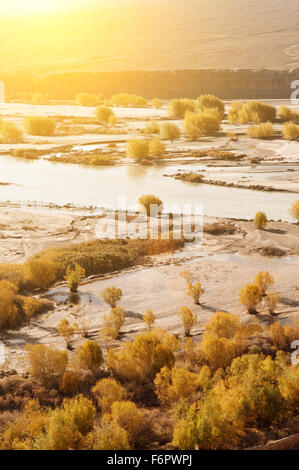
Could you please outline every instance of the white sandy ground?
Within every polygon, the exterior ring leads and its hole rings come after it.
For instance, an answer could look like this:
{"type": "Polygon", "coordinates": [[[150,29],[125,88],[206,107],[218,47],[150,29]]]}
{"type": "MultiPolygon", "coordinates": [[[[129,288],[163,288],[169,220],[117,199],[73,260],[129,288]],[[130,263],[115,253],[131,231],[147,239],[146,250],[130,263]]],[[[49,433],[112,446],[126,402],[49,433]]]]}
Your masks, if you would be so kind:
{"type": "MultiPolygon", "coordinates": [[[[50,344],[63,348],[65,343],[57,334],[57,325],[62,318],[67,318],[72,322],[79,321],[83,317],[89,324],[91,337],[101,342],[98,333],[108,309],[100,297],[100,292],[109,285],[116,285],[124,291],[121,305],[126,311],[127,319],[123,330],[124,334],[121,341],[131,339],[139,332],[145,330],[141,315],[148,309],[152,309],[157,316],[157,326],[166,328],[173,333],[183,335],[180,319],[177,313],[180,306],[187,305],[198,314],[198,323],[193,333],[199,339],[205,324],[217,310],[227,311],[239,314],[244,322],[252,320],[252,316],[248,315],[238,301],[238,291],[248,282],[252,281],[255,274],[264,269],[272,273],[275,279],[274,290],[280,292],[281,300],[277,308],[278,319],[289,322],[299,318],[299,291],[298,276],[299,254],[299,226],[294,224],[271,222],[266,231],[256,231],[250,222],[226,220],[227,223],[234,224],[238,228],[234,235],[220,236],[204,235],[203,245],[199,247],[190,245],[174,254],[166,254],[154,257],[142,266],[130,268],[125,271],[96,280],[88,280],[81,285],[79,291],[80,304],[76,305],[76,298],[72,299],[73,305],[68,303],[70,297],[63,282],[49,291],[56,301],[54,310],[33,319],[30,325],[4,334],[2,338],[6,346],[7,367],[23,371],[26,367],[24,347],[26,343],[39,343],[50,344]],[[185,282],[179,274],[186,269],[190,270],[202,284],[205,290],[201,306],[195,306],[187,295],[185,282]],[[287,256],[280,259],[264,257],[254,253],[258,248],[272,245],[286,250],[287,256]]],[[[67,244],[74,239],[74,232],[80,231],[80,240],[91,239],[96,221],[94,217],[56,212],[48,215],[33,212],[13,213],[9,210],[0,220],[5,220],[5,230],[1,224],[1,233],[7,237],[1,240],[0,261],[20,261],[44,247],[56,244],[67,244]],[[28,231],[21,226],[25,223],[34,227],[33,233],[22,239],[15,239],[15,235],[22,237],[28,231]],[[13,253],[21,242],[23,247],[19,253],[13,253]]],[[[259,315],[254,318],[264,326],[273,321],[262,304],[259,315]]],[[[83,340],[77,335],[75,347],[83,340]]],[[[216,221],[211,218],[205,218],[206,223],[216,221]]]]}

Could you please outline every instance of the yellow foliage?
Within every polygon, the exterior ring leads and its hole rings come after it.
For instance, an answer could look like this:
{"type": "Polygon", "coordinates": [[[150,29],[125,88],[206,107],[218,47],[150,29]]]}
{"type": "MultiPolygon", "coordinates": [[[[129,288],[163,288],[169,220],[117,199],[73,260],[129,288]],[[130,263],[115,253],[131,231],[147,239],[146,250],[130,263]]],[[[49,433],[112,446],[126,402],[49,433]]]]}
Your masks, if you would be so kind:
{"type": "Polygon", "coordinates": [[[266,293],[266,292],[271,285],[274,285],[274,279],[272,275],[269,272],[265,271],[261,271],[255,276],[254,280],[254,284],[256,284],[262,291],[264,296],[266,293]]]}
{"type": "Polygon", "coordinates": [[[177,367],[170,369],[166,367],[163,367],[156,377],[154,381],[157,396],[163,405],[172,405],[180,400],[188,400],[192,401],[194,398],[194,394],[197,390],[199,385],[198,382],[198,375],[183,368],[177,367]]]}
{"type": "Polygon", "coordinates": [[[113,308],[112,307],[109,315],[104,317],[105,323],[105,325],[100,331],[101,336],[104,337],[106,336],[116,340],[119,336],[121,328],[125,322],[125,312],[121,307],[117,306],[113,308]]]}
{"type": "Polygon", "coordinates": [[[111,420],[103,419],[94,433],[89,435],[88,444],[89,442],[89,447],[93,450],[114,450],[112,451],[121,450],[130,450],[130,447],[128,439],[128,433],[114,421],[111,420]]]}
{"type": "Polygon", "coordinates": [[[157,197],[153,195],[144,195],[139,198],[139,203],[145,210],[148,217],[152,215],[156,215],[162,212],[163,206],[163,202],[157,197]]]}
{"type": "Polygon", "coordinates": [[[290,212],[293,218],[299,222],[299,200],[295,201],[297,202],[294,202],[290,210],[290,212]]]}
{"type": "Polygon", "coordinates": [[[128,401],[117,401],[112,404],[111,411],[111,417],[121,428],[125,429],[128,435],[129,442],[132,444],[135,442],[139,434],[143,427],[144,413],[136,407],[135,403],[128,401]]]}
{"type": "Polygon", "coordinates": [[[68,356],[66,351],[62,351],[54,348],[46,346],[43,344],[28,344],[26,347],[27,353],[27,357],[29,364],[29,371],[31,375],[45,385],[50,385],[61,378],[66,369],[68,361],[68,356]]]}
{"type": "Polygon", "coordinates": [[[101,349],[99,345],[96,341],[91,340],[87,340],[80,346],[76,350],[76,357],[79,368],[86,369],[93,371],[98,370],[104,362],[101,349]]]}
{"type": "Polygon", "coordinates": [[[268,333],[272,340],[276,348],[279,349],[284,350],[287,346],[288,348],[289,342],[288,337],[286,333],[285,328],[280,322],[281,321],[279,321],[272,323],[268,328],[268,333]]]}
{"type": "Polygon", "coordinates": [[[147,140],[139,139],[132,139],[127,141],[127,143],[126,154],[128,158],[132,158],[138,161],[145,159],[149,156],[149,144],[147,140]]]}
{"type": "Polygon", "coordinates": [[[249,127],[247,131],[247,135],[251,138],[260,139],[265,139],[270,138],[274,136],[274,129],[271,123],[272,122],[268,122],[260,124],[256,126],[249,127]]]}
{"type": "Polygon", "coordinates": [[[119,402],[123,400],[126,394],[124,387],[119,384],[115,379],[112,378],[100,379],[92,389],[92,393],[97,399],[98,405],[104,414],[105,413],[110,412],[112,406],[114,402],[119,401],[119,402]]]}
{"type": "Polygon", "coordinates": [[[170,116],[177,117],[184,117],[187,111],[189,111],[193,112],[195,109],[195,103],[193,100],[185,98],[186,99],[176,99],[172,100],[169,106],[168,111],[170,116]]]}
{"type": "Polygon", "coordinates": [[[54,120],[48,117],[44,116],[28,116],[24,118],[23,124],[24,128],[27,133],[28,134],[36,136],[50,136],[54,134],[56,128],[56,124],[54,120]]]}
{"type": "Polygon", "coordinates": [[[156,317],[156,316],[151,310],[147,310],[145,314],[143,316],[143,320],[147,326],[148,331],[151,331],[152,325],[154,324],[156,317]]]}
{"type": "Polygon", "coordinates": [[[83,93],[78,93],[75,98],[76,102],[77,105],[82,106],[86,106],[93,107],[97,106],[98,102],[97,98],[93,95],[86,93],[85,93],[81,92],[83,93]]]}
{"type": "Polygon", "coordinates": [[[209,94],[205,95],[200,95],[197,99],[197,105],[199,109],[200,110],[211,109],[217,109],[221,117],[221,119],[224,117],[225,109],[223,101],[216,97],[216,96],[209,94]]]}
{"type": "Polygon", "coordinates": [[[162,139],[170,140],[173,142],[174,140],[179,138],[181,133],[180,130],[176,124],[165,122],[167,123],[163,123],[160,127],[160,135],[162,139]]]}
{"type": "Polygon", "coordinates": [[[178,314],[182,317],[182,321],[184,329],[185,336],[189,336],[191,331],[192,327],[196,324],[197,318],[196,314],[193,314],[189,308],[185,306],[184,306],[179,309],[179,310],[178,314]]]}
{"type": "Polygon", "coordinates": [[[23,297],[22,300],[22,307],[25,314],[28,320],[29,320],[37,313],[40,308],[40,301],[37,299],[33,297],[23,297]]]}
{"type": "Polygon", "coordinates": [[[281,105],[279,109],[279,114],[282,120],[285,121],[292,121],[298,119],[299,115],[296,111],[291,109],[284,105],[281,105]]]}
{"type": "Polygon", "coordinates": [[[61,378],[59,388],[63,393],[68,394],[75,394],[78,390],[80,381],[78,376],[75,372],[71,371],[65,371],[62,377],[61,378]]]}
{"type": "Polygon", "coordinates": [[[40,258],[38,259],[31,259],[26,262],[24,266],[25,271],[25,275],[28,281],[33,287],[37,287],[42,289],[46,288],[54,282],[56,275],[56,268],[53,262],[49,261],[45,259],[40,258]]]}
{"type": "Polygon", "coordinates": [[[269,121],[272,122],[276,119],[276,109],[275,107],[262,102],[254,101],[250,101],[245,103],[239,102],[233,102],[229,111],[228,114],[229,121],[232,123],[236,123],[245,124],[250,122],[261,123],[269,121]]]}
{"type": "Polygon", "coordinates": [[[152,121],[148,124],[146,126],[143,131],[146,134],[159,134],[160,130],[160,128],[156,120],[150,120],[152,121]]]}
{"type": "Polygon", "coordinates": [[[287,122],[283,124],[282,132],[283,138],[286,140],[294,140],[298,138],[299,136],[299,126],[291,122],[287,122]]]}
{"type": "Polygon", "coordinates": [[[0,121],[0,134],[2,137],[1,142],[4,143],[10,144],[11,143],[18,143],[22,142],[23,134],[22,130],[13,123],[11,122],[2,121],[1,123],[0,121]]]}
{"type": "Polygon", "coordinates": [[[18,289],[16,285],[11,282],[5,280],[1,280],[0,283],[0,329],[7,324],[8,326],[10,322],[15,320],[15,319],[18,314],[18,310],[15,304],[15,299],[18,289]]]}
{"type": "Polygon", "coordinates": [[[166,151],[166,148],[164,143],[159,139],[151,139],[149,143],[149,154],[154,157],[163,155],[166,151]]]}
{"type": "Polygon", "coordinates": [[[246,337],[251,335],[257,332],[261,332],[261,326],[257,324],[253,323],[247,324],[242,324],[238,316],[230,313],[220,312],[216,312],[213,316],[205,326],[205,331],[215,334],[219,338],[224,338],[233,339],[238,336],[246,337]]]}
{"type": "Polygon", "coordinates": [[[56,408],[50,417],[46,432],[46,437],[44,440],[44,450],[67,450],[80,448],[84,442],[83,438],[93,427],[96,411],[92,402],[81,395],[77,397],[69,400],[64,400],[62,408],[56,408]]]}
{"type": "Polygon", "coordinates": [[[161,100],[157,98],[154,98],[151,103],[153,108],[160,109],[161,109],[161,108],[163,104],[161,100]]]}
{"type": "Polygon", "coordinates": [[[237,356],[238,350],[238,344],[234,340],[224,337],[219,337],[214,333],[209,332],[205,332],[202,341],[200,345],[200,349],[204,355],[205,360],[208,364],[210,368],[214,370],[227,367],[231,362],[233,358],[237,356]]]}
{"type": "Polygon", "coordinates": [[[199,300],[201,295],[203,295],[205,291],[204,290],[202,287],[200,282],[197,282],[193,284],[192,283],[188,283],[188,295],[193,298],[194,302],[196,305],[199,304],[199,300]]]}
{"type": "Polygon", "coordinates": [[[122,290],[113,286],[110,286],[106,288],[101,292],[101,295],[103,299],[111,308],[115,308],[117,304],[121,299],[122,295],[122,290]]]}
{"type": "Polygon", "coordinates": [[[245,306],[250,314],[255,314],[257,306],[261,303],[263,295],[263,292],[261,288],[255,284],[245,284],[247,285],[243,288],[242,288],[239,294],[240,302],[240,304],[245,305],[245,306]]]}
{"type": "Polygon", "coordinates": [[[254,224],[257,229],[264,229],[266,226],[268,221],[265,213],[263,212],[257,212],[254,219],[254,224]]]}
{"type": "Polygon", "coordinates": [[[59,335],[64,337],[66,342],[67,348],[71,348],[72,344],[73,344],[75,331],[77,326],[76,324],[72,325],[71,325],[67,319],[62,319],[59,323],[57,327],[57,328],[59,335]]]}
{"type": "Polygon", "coordinates": [[[43,412],[38,401],[36,400],[30,400],[26,405],[23,411],[14,422],[9,425],[4,434],[4,447],[11,450],[33,450],[35,438],[42,432],[47,423],[48,419],[46,413],[43,412]]]}
{"type": "Polygon", "coordinates": [[[77,292],[80,281],[84,278],[85,274],[85,269],[76,263],[75,264],[74,268],[72,268],[68,267],[67,269],[65,278],[67,282],[67,284],[71,292],[73,293],[77,292]]]}
{"type": "Polygon", "coordinates": [[[115,118],[115,115],[111,108],[103,106],[98,106],[95,111],[95,115],[97,120],[102,123],[112,123],[110,119],[115,118]]]}
{"type": "Polygon", "coordinates": [[[108,356],[108,366],[114,373],[118,377],[122,380],[140,382],[153,379],[163,366],[172,367],[175,361],[172,351],[164,346],[162,342],[161,336],[154,331],[145,333],[140,334],[131,342],[125,343],[119,351],[110,350],[108,356]]]}

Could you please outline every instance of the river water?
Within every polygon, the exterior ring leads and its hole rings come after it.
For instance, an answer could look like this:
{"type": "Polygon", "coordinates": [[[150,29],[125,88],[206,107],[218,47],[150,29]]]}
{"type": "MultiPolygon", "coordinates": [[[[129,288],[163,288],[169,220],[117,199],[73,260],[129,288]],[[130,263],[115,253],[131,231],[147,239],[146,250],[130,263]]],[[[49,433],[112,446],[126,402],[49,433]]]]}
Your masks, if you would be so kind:
{"type": "MultiPolygon", "coordinates": [[[[210,216],[252,219],[257,211],[264,211],[269,219],[290,221],[289,208],[298,197],[296,194],[279,192],[264,192],[201,184],[185,183],[162,175],[174,173],[183,165],[168,164],[161,166],[120,165],[101,167],[92,167],[50,162],[44,159],[28,161],[7,156],[0,156],[0,182],[12,183],[8,186],[0,185],[0,201],[35,201],[62,205],[70,203],[79,206],[99,206],[108,205],[117,208],[119,198],[126,199],[128,205],[133,205],[137,203],[140,196],[144,194],[156,194],[166,205],[179,204],[202,204],[204,214],[210,216]]],[[[204,165],[196,164],[188,165],[188,170],[193,171],[202,169],[204,165]]]]}

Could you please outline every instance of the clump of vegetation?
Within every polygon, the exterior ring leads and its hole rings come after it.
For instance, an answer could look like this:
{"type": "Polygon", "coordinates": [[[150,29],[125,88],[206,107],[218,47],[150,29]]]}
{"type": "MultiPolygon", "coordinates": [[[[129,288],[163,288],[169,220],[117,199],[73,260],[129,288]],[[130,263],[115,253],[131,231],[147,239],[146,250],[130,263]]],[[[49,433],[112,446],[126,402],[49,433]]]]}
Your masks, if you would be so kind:
{"type": "Polygon", "coordinates": [[[122,291],[121,289],[114,286],[109,286],[111,287],[106,287],[101,293],[101,295],[103,299],[111,308],[115,308],[122,297],[122,291]]]}
{"type": "Polygon", "coordinates": [[[274,130],[271,122],[268,121],[268,122],[260,124],[255,126],[249,127],[247,131],[247,135],[251,138],[260,139],[265,139],[272,138],[274,135],[274,130]]]}
{"type": "Polygon", "coordinates": [[[1,120],[0,121],[0,134],[1,138],[0,139],[2,143],[18,143],[22,142],[23,137],[23,133],[21,129],[17,126],[14,123],[1,120]]]}
{"type": "Polygon", "coordinates": [[[223,118],[225,113],[225,109],[223,101],[217,97],[213,95],[209,94],[205,95],[200,95],[197,99],[197,106],[200,111],[202,111],[208,109],[217,109],[221,117],[222,120],[223,118]]]}
{"type": "Polygon", "coordinates": [[[102,338],[106,341],[110,339],[118,339],[120,335],[120,331],[125,322],[126,315],[124,309],[119,306],[112,307],[109,315],[104,317],[105,322],[105,326],[100,330],[100,334],[102,338]]]}
{"type": "Polygon", "coordinates": [[[240,304],[244,305],[247,309],[248,313],[252,314],[256,314],[257,312],[257,306],[261,303],[263,296],[263,292],[261,288],[255,284],[245,284],[247,285],[243,288],[242,288],[239,294],[240,302],[240,304]]]}
{"type": "Polygon", "coordinates": [[[156,315],[154,314],[152,310],[147,310],[145,314],[143,316],[143,320],[147,327],[147,330],[150,331],[151,331],[153,325],[156,319],[156,315]]]}
{"type": "Polygon", "coordinates": [[[108,358],[108,366],[113,372],[116,378],[124,382],[131,382],[138,383],[153,381],[156,375],[164,366],[171,367],[174,365],[175,359],[171,350],[163,345],[163,336],[155,331],[140,334],[131,342],[125,343],[119,351],[113,349],[109,351],[108,358]]]}
{"type": "Polygon", "coordinates": [[[152,121],[148,124],[146,126],[143,131],[146,134],[159,134],[160,130],[160,128],[157,121],[155,120],[150,120],[152,121]]]}
{"type": "Polygon", "coordinates": [[[163,104],[161,100],[157,98],[154,98],[151,103],[153,108],[157,109],[161,109],[163,104]]]}
{"type": "Polygon", "coordinates": [[[204,175],[198,173],[192,172],[188,172],[184,173],[178,173],[175,175],[175,179],[176,179],[187,182],[194,183],[202,183],[204,178],[204,175]]]}
{"type": "Polygon", "coordinates": [[[254,279],[254,284],[256,284],[262,291],[263,296],[266,296],[267,291],[270,286],[274,285],[274,279],[272,275],[268,272],[266,271],[262,271],[257,274],[256,275],[254,279]]]}
{"type": "Polygon", "coordinates": [[[50,136],[54,134],[56,128],[56,124],[54,120],[48,117],[42,116],[28,116],[24,119],[23,124],[24,128],[27,134],[38,136],[50,136]]]}
{"type": "Polygon", "coordinates": [[[299,136],[299,126],[291,122],[287,122],[283,124],[282,132],[283,138],[286,140],[294,140],[298,138],[299,136]]]}
{"type": "Polygon", "coordinates": [[[181,276],[186,280],[188,289],[187,290],[188,296],[192,297],[193,300],[196,306],[197,304],[198,306],[201,295],[203,295],[205,291],[204,290],[200,282],[194,282],[194,279],[192,275],[189,271],[182,271],[181,276]]]}
{"type": "Polygon", "coordinates": [[[121,450],[163,447],[184,450],[242,449],[263,443],[269,439],[277,439],[296,428],[299,402],[299,369],[290,361],[290,345],[298,336],[299,330],[297,325],[283,325],[278,321],[273,323],[264,330],[256,322],[242,323],[237,315],[217,311],[207,324],[201,342],[197,343],[190,338],[186,338],[182,347],[179,339],[160,329],[137,335],[135,339],[109,351],[107,366],[109,377],[102,378],[106,372],[101,369],[103,358],[98,344],[89,344],[80,351],[82,362],[74,361],[68,363],[66,352],[38,344],[28,346],[29,377],[13,375],[0,378],[0,448],[4,450],[121,450]],[[271,348],[264,353],[256,347],[255,352],[248,347],[251,341],[259,338],[261,331],[271,348]],[[83,370],[71,369],[76,366],[83,370]]]}
{"type": "Polygon", "coordinates": [[[284,105],[281,105],[279,109],[279,113],[280,117],[282,120],[287,122],[297,120],[299,116],[299,113],[296,111],[291,109],[284,105]]]}
{"type": "Polygon", "coordinates": [[[97,120],[101,123],[109,123],[115,125],[115,115],[112,109],[108,107],[104,106],[98,106],[95,111],[95,115],[97,120]]]}
{"type": "Polygon", "coordinates": [[[138,161],[140,161],[149,157],[149,144],[147,140],[139,139],[132,139],[127,142],[127,146],[126,153],[127,157],[132,158],[133,158],[138,161]]]}
{"type": "Polygon", "coordinates": [[[293,218],[299,222],[299,200],[298,200],[294,202],[290,210],[290,212],[293,218]]]}
{"type": "Polygon", "coordinates": [[[48,158],[49,161],[70,164],[76,164],[92,166],[108,166],[113,165],[120,159],[115,156],[98,153],[92,155],[84,154],[80,155],[80,154],[53,155],[48,158]]]}
{"type": "Polygon", "coordinates": [[[109,101],[111,105],[115,106],[136,107],[144,107],[148,104],[147,103],[146,99],[140,96],[134,94],[120,93],[121,94],[116,94],[111,97],[109,101]]]}
{"type": "Polygon", "coordinates": [[[267,217],[265,213],[260,211],[261,212],[257,212],[254,219],[254,224],[257,229],[264,229],[266,226],[268,222],[267,217]]]}
{"type": "Polygon", "coordinates": [[[185,115],[184,122],[184,131],[188,137],[189,137],[193,140],[197,140],[198,138],[202,136],[203,132],[199,118],[197,113],[192,112],[188,111],[185,115]]]}
{"type": "Polygon", "coordinates": [[[170,116],[177,117],[184,117],[187,111],[189,111],[193,112],[195,109],[195,103],[194,101],[190,99],[185,98],[183,99],[176,99],[172,100],[169,106],[168,111],[170,116]]]}
{"type": "Polygon", "coordinates": [[[44,385],[50,387],[58,383],[65,371],[68,363],[68,356],[66,351],[59,350],[53,347],[49,347],[43,344],[31,344],[26,346],[27,353],[27,357],[29,364],[29,370],[30,374],[44,385]]]}
{"type": "Polygon", "coordinates": [[[124,387],[113,378],[106,378],[99,380],[96,384],[92,389],[92,394],[96,397],[97,403],[99,407],[102,411],[106,413],[110,412],[112,407],[113,403],[122,401],[126,395],[126,391],[124,387]]]}
{"type": "Polygon", "coordinates": [[[179,309],[178,313],[181,317],[182,319],[182,323],[184,328],[184,332],[185,336],[190,336],[191,331],[194,325],[196,324],[197,320],[197,315],[192,313],[192,312],[188,307],[184,306],[179,309]]]}
{"type": "Polygon", "coordinates": [[[179,138],[181,133],[180,130],[176,124],[165,122],[167,123],[163,123],[160,128],[160,135],[162,139],[170,140],[173,142],[174,140],[179,138]]]}
{"type": "Polygon", "coordinates": [[[72,346],[74,341],[74,337],[77,327],[77,325],[71,325],[69,321],[66,319],[62,319],[59,323],[57,327],[58,332],[60,336],[64,337],[66,344],[67,349],[72,349],[72,346]]]}
{"type": "Polygon", "coordinates": [[[75,264],[74,268],[72,268],[68,267],[67,270],[65,278],[67,282],[67,284],[70,290],[70,292],[74,293],[77,292],[79,285],[80,281],[84,278],[85,274],[85,269],[76,263],[75,264]]]}
{"type": "Polygon", "coordinates": [[[144,195],[139,198],[139,203],[145,210],[148,217],[152,216],[156,216],[158,214],[162,212],[163,206],[163,202],[157,197],[153,195],[144,195]]]}
{"type": "Polygon", "coordinates": [[[267,292],[266,296],[265,297],[265,301],[268,308],[269,314],[272,315],[275,313],[275,309],[280,299],[280,295],[278,293],[274,292],[267,292]]]}
{"type": "Polygon", "coordinates": [[[205,224],[203,228],[203,231],[212,235],[225,235],[234,234],[236,230],[236,228],[234,225],[222,223],[213,223],[211,224],[205,224]]]}
{"type": "Polygon", "coordinates": [[[76,354],[76,359],[78,367],[82,369],[86,369],[92,371],[96,371],[100,368],[104,361],[101,348],[97,342],[92,340],[86,340],[82,345],[77,348],[75,352],[76,354]]]}
{"type": "Polygon", "coordinates": [[[256,123],[271,122],[275,121],[276,115],[276,109],[275,107],[265,103],[256,101],[250,101],[245,103],[239,102],[233,102],[229,110],[228,114],[228,118],[230,122],[236,124],[236,123],[245,124],[252,122],[256,123]]]}
{"type": "Polygon", "coordinates": [[[166,147],[164,143],[159,139],[153,139],[149,141],[149,154],[153,157],[159,157],[164,154],[165,154],[166,151],[166,147]]]}
{"type": "Polygon", "coordinates": [[[75,98],[77,106],[78,105],[83,106],[94,107],[98,105],[98,100],[96,96],[91,94],[82,92],[83,93],[78,93],[75,98]]]}

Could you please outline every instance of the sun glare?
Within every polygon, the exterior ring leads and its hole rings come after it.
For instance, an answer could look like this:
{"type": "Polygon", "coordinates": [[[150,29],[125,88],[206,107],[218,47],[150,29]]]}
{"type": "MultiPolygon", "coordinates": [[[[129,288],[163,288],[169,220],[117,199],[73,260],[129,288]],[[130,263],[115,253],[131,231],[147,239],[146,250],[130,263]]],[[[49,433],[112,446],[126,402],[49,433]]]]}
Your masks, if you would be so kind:
{"type": "Polygon", "coordinates": [[[0,15],[19,15],[17,16],[40,14],[49,12],[57,10],[63,8],[63,1],[55,0],[13,0],[4,5],[0,5],[0,15]]]}

